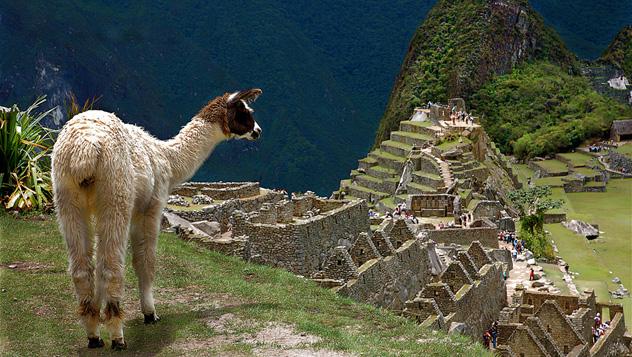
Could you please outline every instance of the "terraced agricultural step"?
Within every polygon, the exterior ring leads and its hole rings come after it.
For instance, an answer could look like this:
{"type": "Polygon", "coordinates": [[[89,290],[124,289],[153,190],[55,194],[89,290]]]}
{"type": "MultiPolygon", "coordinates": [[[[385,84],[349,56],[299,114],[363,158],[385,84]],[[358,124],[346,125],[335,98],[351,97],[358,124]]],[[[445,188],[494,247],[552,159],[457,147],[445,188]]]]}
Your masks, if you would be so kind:
{"type": "Polygon", "coordinates": [[[426,134],[401,131],[393,131],[390,135],[391,141],[395,141],[407,144],[408,145],[414,145],[418,147],[424,146],[426,144],[434,141],[432,136],[426,134]]]}
{"type": "Polygon", "coordinates": [[[356,183],[362,186],[376,191],[388,193],[394,192],[396,188],[396,182],[395,184],[391,181],[379,179],[369,175],[360,175],[355,178],[356,183]]]}
{"type": "Polygon", "coordinates": [[[391,154],[392,153],[385,152],[377,148],[368,155],[373,158],[377,161],[378,165],[384,167],[392,169],[399,171],[401,170],[405,161],[405,158],[391,154]]]}
{"type": "Polygon", "coordinates": [[[385,198],[389,196],[389,194],[382,192],[377,191],[358,185],[349,185],[346,190],[349,195],[355,197],[367,200],[369,203],[373,203],[385,198]]]}
{"type": "Polygon", "coordinates": [[[399,131],[424,134],[431,136],[434,136],[435,132],[431,127],[433,123],[427,122],[421,122],[405,121],[401,121],[400,124],[399,131]]]}
{"type": "Polygon", "coordinates": [[[366,169],[366,173],[374,177],[380,178],[382,179],[389,178],[398,177],[400,176],[399,172],[391,168],[383,167],[378,165],[370,167],[367,171],[366,169]]]}
{"type": "Polygon", "coordinates": [[[371,157],[368,157],[358,160],[358,168],[361,169],[367,170],[369,168],[378,164],[377,160],[375,158],[371,157]]]}
{"type": "Polygon", "coordinates": [[[429,186],[419,184],[414,182],[410,182],[407,186],[407,190],[409,194],[416,194],[431,193],[435,193],[438,191],[434,188],[429,186]]]}
{"type": "Polygon", "coordinates": [[[392,154],[401,157],[406,158],[412,149],[412,145],[407,144],[396,141],[390,140],[385,140],[380,145],[381,150],[392,154]]]}
{"type": "Polygon", "coordinates": [[[439,175],[434,174],[421,171],[414,171],[413,174],[413,182],[423,185],[435,188],[436,189],[440,187],[444,186],[444,182],[443,178],[439,175]]]}

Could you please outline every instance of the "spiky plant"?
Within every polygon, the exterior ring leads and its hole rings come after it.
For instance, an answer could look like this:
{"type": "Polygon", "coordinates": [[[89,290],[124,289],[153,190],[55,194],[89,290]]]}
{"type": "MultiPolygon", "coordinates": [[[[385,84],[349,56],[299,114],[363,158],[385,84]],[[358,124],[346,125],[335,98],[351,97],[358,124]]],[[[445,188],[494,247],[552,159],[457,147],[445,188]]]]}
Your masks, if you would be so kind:
{"type": "Polygon", "coordinates": [[[50,158],[49,154],[53,144],[53,131],[41,125],[41,121],[52,112],[55,108],[42,112],[37,110],[40,105],[45,102],[45,97],[40,97],[23,112],[16,105],[0,110],[0,202],[6,209],[24,211],[44,208],[50,203],[52,194],[50,172],[50,158]]]}

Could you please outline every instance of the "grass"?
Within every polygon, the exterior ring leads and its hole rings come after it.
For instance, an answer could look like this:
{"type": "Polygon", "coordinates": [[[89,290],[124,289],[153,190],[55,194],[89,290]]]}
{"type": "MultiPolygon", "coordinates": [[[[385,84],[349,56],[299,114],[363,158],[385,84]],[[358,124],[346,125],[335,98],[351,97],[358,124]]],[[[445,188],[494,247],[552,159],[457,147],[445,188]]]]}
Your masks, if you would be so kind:
{"type": "Polygon", "coordinates": [[[555,287],[559,289],[561,294],[569,294],[570,290],[566,284],[563,279],[563,273],[556,264],[552,264],[540,262],[539,264],[543,269],[546,274],[546,278],[552,281],[555,287]]]}
{"type": "Polygon", "coordinates": [[[622,154],[632,158],[632,142],[628,142],[623,145],[619,146],[616,150],[618,152],[622,154]]]}
{"type": "Polygon", "coordinates": [[[535,173],[527,164],[514,164],[513,163],[512,168],[514,172],[517,176],[519,181],[520,182],[524,185],[526,185],[529,179],[534,177],[535,173]]]}
{"type": "Polygon", "coordinates": [[[549,177],[539,178],[534,181],[536,186],[545,186],[558,187],[562,187],[564,182],[563,183],[562,179],[564,176],[553,176],[549,177]]]}
{"type": "MultiPolygon", "coordinates": [[[[352,301],[285,271],[248,263],[236,258],[224,256],[180,240],[171,234],[161,234],[157,250],[158,258],[156,284],[157,308],[162,320],[156,326],[144,326],[136,303],[137,281],[128,263],[126,273],[126,299],[124,304],[129,316],[126,324],[127,352],[114,355],[177,355],[183,353],[176,348],[190,341],[206,341],[201,352],[216,355],[236,354],[252,355],[254,346],[243,341],[236,343],[222,343],[222,332],[209,327],[208,322],[228,313],[250,322],[235,333],[246,337],[271,322],[289,324],[298,332],[314,335],[320,338],[311,348],[333,350],[365,355],[397,355],[478,356],[488,355],[481,346],[464,337],[429,331],[410,321],[385,310],[352,301]]],[[[16,220],[0,212],[0,265],[19,261],[42,264],[44,269],[27,271],[0,268],[0,354],[4,356],[61,355],[97,355],[85,349],[86,341],[83,330],[76,320],[71,281],[66,272],[67,263],[64,245],[53,220],[39,221],[16,220]]]]}
{"type": "Polygon", "coordinates": [[[565,159],[570,161],[572,166],[575,167],[581,167],[588,166],[595,157],[592,156],[585,153],[578,152],[575,152],[571,153],[563,153],[557,154],[560,156],[565,159]]]}
{"type": "Polygon", "coordinates": [[[439,150],[444,151],[448,151],[460,145],[466,145],[471,143],[471,139],[470,141],[469,139],[464,137],[460,137],[461,140],[459,140],[445,141],[440,144],[436,146],[439,150]]]}
{"type": "Polygon", "coordinates": [[[551,160],[535,161],[534,163],[539,167],[550,174],[556,174],[568,172],[568,168],[566,164],[558,160],[553,159],[551,160]]]}
{"type": "MultiPolygon", "coordinates": [[[[591,288],[595,289],[598,301],[610,301],[608,289],[614,290],[617,286],[611,282],[612,278],[619,277],[628,290],[632,285],[632,227],[630,221],[632,214],[632,180],[611,180],[607,186],[607,191],[594,193],[590,192],[565,194],[562,189],[553,189],[553,197],[565,199],[565,204],[563,208],[567,213],[568,219],[579,219],[592,224],[598,224],[600,231],[605,232],[598,239],[590,241],[568,230],[560,224],[546,224],[546,229],[552,233],[552,238],[555,242],[559,250],[559,255],[570,264],[571,271],[580,272],[575,281],[578,289],[591,288]]],[[[632,324],[632,302],[630,296],[621,300],[616,298],[613,302],[624,304],[626,324],[632,324]]]]}

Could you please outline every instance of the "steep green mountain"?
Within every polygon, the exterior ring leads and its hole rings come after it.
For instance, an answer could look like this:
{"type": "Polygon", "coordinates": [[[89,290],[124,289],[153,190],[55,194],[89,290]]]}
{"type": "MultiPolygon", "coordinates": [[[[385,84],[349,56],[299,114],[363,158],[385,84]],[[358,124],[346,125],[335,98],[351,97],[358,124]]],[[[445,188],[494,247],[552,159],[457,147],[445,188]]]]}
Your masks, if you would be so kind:
{"type": "Polygon", "coordinates": [[[541,17],[531,8],[526,0],[489,1],[485,0],[440,0],[431,10],[423,23],[414,35],[377,132],[376,143],[386,139],[390,131],[394,130],[400,121],[407,118],[414,107],[424,105],[429,101],[445,102],[452,97],[468,97],[493,76],[507,73],[515,66],[525,61],[535,59],[549,59],[572,71],[576,65],[575,56],[567,50],[554,31],[545,26],[541,17]]]}
{"type": "Polygon", "coordinates": [[[549,154],[572,149],[590,137],[599,137],[609,131],[612,120],[628,117],[632,117],[632,109],[595,91],[588,79],[582,76],[569,74],[557,65],[544,61],[522,64],[509,74],[497,77],[487,83],[471,97],[470,104],[481,117],[484,128],[503,152],[515,155],[521,159],[549,154]]]}
{"type": "Polygon", "coordinates": [[[600,58],[598,62],[611,65],[624,72],[627,77],[632,77],[632,25],[622,28],[600,58]]]}

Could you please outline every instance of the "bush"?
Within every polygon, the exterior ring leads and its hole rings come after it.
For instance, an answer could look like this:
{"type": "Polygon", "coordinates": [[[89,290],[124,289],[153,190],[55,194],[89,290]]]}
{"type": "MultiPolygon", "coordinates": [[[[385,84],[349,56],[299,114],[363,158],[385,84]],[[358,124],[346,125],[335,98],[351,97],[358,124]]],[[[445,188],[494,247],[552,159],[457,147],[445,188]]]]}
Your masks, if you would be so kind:
{"type": "Polygon", "coordinates": [[[0,110],[0,157],[1,161],[0,174],[0,202],[6,209],[24,211],[35,209],[42,209],[50,203],[52,197],[49,154],[53,144],[52,132],[40,124],[41,120],[51,113],[53,109],[35,114],[36,109],[45,101],[45,97],[40,97],[25,111],[21,111],[15,104],[11,109],[0,110]]]}

